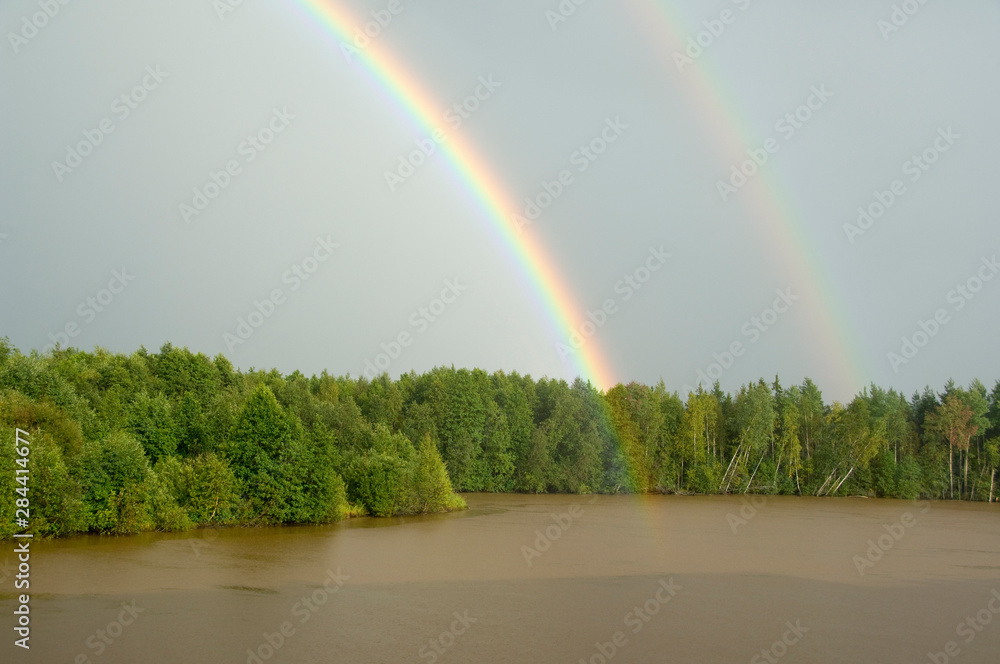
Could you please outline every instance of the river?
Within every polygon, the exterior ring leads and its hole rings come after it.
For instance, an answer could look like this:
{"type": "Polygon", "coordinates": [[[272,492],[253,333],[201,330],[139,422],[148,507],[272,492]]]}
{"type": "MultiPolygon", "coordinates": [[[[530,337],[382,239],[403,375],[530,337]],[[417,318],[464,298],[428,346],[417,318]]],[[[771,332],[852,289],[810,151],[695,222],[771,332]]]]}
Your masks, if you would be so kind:
{"type": "Polygon", "coordinates": [[[914,502],[849,498],[626,496],[552,496],[471,494],[466,512],[394,519],[356,519],[328,526],[205,530],[114,538],[90,536],[31,544],[31,651],[14,647],[13,543],[1,554],[2,662],[128,663],[189,662],[233,663],[504,662],[580,663],[721,662],[1000,663],[1000,505],[914,502]]]}

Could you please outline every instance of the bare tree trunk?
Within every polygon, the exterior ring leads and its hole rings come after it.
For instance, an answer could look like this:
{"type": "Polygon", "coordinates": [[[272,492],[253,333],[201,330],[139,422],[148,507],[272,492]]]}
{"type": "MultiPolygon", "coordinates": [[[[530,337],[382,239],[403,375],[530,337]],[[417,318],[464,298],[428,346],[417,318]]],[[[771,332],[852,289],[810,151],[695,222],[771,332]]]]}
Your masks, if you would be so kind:
{"type": "MultiPolygon", "coordinates": [[[[743,464],[748,464],[752,450],[751,444],[747,444],[743,460],[743,464]]],[[[734,475],[735,478],[735,472],[734,475]]]]}
{"type": "Polygon", "coordinates": [[[953,469],[953,449],[949,441],[949,468],[950,490],[950,497],[953,501],[954,497],[954,492],[953,469]]]}
{"type": "Polygon", "coordinates": [[[753,479],[765,455],[766,454],[762,453],[757,465],[749,480],[746,488],[743,493],[746,494],[750,487],[753,479]]]}
{"type": "Polygon", "coordinates": [[[968,479],[969,457],[969,450],[970,449],[966,448],[965,453],[964,475],[963,484],[963,493],[967,494],[969,490],[968,487],[968,479]]]}
{"type": "Polygon", "coordinates": [[[816,495],[819,496],[823,495],[824,490],[833,479],[837,471],[836,467],[830,474],[821,486],[817,491],[816,495]]]}
{"type": "Polygon", "coordinates": [[[976,488],[981,481],[982,475],[985,470],[985,464],[982,464],[980,475],[977,478],[977,484],[973,486],[970,498],[970,501],[974,501],[974,496],[976,488]]]}
{"type": "Polygon", "coordinates": [[[720,491],[722,491],[723,485],[726,485],[726,493],[728,493],[728,485],[727,480],[729,476],[737,457],[742,450],[742,442],[734,453],[729,465],[720,485],[720,491]]]}
{"type": "Polygon", "coordinates": [[[835,494],[840,487],[850,476],[855,468],[856,467],[852,466],[848,473],[844,476],[836,486],[836,487],[832,489],[830,493],[835,494]]]}

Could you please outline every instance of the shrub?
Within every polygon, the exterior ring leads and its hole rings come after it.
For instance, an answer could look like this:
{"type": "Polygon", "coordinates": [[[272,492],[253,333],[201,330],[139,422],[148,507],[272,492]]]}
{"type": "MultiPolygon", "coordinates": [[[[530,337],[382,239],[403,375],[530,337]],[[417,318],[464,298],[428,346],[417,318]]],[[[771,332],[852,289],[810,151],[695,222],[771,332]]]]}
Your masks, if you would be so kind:
{"type": "Polygon", "coordinates": [[[83,491],[83,501],[88,514],[90,528],[102,533],[121,534],[136,533],[151,527],[148,503],[151,475],[150,467],[141,445],[131,436],[122,432],[116,432],[101,440],[89,441],[84,444],[76,469],[83,491]]]}

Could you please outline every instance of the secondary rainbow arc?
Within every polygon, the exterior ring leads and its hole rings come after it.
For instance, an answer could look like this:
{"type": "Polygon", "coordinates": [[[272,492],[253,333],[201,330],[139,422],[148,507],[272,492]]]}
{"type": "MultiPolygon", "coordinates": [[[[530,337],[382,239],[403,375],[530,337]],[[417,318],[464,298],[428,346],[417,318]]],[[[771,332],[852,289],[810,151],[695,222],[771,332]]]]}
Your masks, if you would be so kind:
{"type": "MultiPolygon", "coordinates": [[[[797,285],[813,296],[812,301],[802,304],[808,312],[809,335],[816,347],[828,349],[822,357],[838,391],[844,394],[854,394],[867,383],[866,357],[842,296],[835,287],[832,274],[802,216],[795,208],[794,198],[781,181],[774,167],[765,167],[735,196],[730,198],[730,204],[745,206],[758,223],[767,245],[773,247],[774,256],[796,277],[797,285]]],[[[748,126],[715,61],[710,48],[706,48],[693,63],[684,63],[681,72],[673,56],[675,52],[684,53],[686,38],[699,32],[704,26],[688,26],[671,0],[627,0],[626,6],[633,15],[638,31],[645,34],[648,46],[662,61],[673,86],[682,92],[681,96],[692,108],[705,129],[705,138],[719,153],[723,171],[728,172],[734,158],[746,159],[746,148],[759,147],[760,139],[748,126]]],[[[737,20],[726,30],[739,28],[740,5],[735,2],[731,9],[737,20]]]]}

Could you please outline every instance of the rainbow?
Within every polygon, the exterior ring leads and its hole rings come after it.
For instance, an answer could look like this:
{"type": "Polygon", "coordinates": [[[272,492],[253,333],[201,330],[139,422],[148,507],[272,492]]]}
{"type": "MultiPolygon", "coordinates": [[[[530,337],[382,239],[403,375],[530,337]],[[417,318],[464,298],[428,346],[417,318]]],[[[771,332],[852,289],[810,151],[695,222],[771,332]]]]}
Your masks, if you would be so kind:
{"type": "MultiPolygon", "coordinates": [[[[773,169],[765,167],[739,194],[739,200],[756,220],[763,242],[794,282],[790,284],[803,293],[802,303],[810,328],[807,333],[832,378],[823,381],[840,394],[853,394],[867,383],[863,351],[842,296],[834,289],[832,275],[801,214],[795,211],[794,197],[784,189],[773,169]]],[[[557,339],[565,343],[579,327],[582,310],[564,283],[554,262],[535,238],[516,229],[511,218],[520,211],[474,146],[457,134],[450,134],[439,151],[482,212],[486,223],[519,269],[557,339]]],[[[650,47],[671,73],[671,84],[679,90],[704,124],[706,139],[715,146],[724,169],[745,157],[745,149],[761,142],[754,132],[748,129],[708,52],[679,73],[671,55],[684,47],[684,37],[693,33],[668,0],[629,0],[625,5],[633,15],[639,31],[646,34],[650,47]]],[[[355,54],[356,61],[423,133],[430,135],[437,127],[441,106],[425,92],[418,80],[375,39],[355,54]]],[[[355,29],[364,24],[338,3],[327,0],[299,0],[292,2],[339,52],[344,44],[352,44],[355,29]]],[[[572,356],[579,375],[603,391],[617,382],[595,339],[591,338],[572,356]]],[[[738,4],[731,9],[739,16],[738,4]]]]}
{"type": "MultiPolygon", "coordinates": [[[[803,216],[795,210],[794,198],[779,180],[772,165],[768,164],[759,171],[735,198],[748,209],[760,231],[763,246],[772,248],[773,263],[781,265],[795,281],[790,285],[802,292],[802,308],[808,310],[806,318],[811,326],[806,335],[813,347],[824,351],[815,353],[825,360],[830,377],[823,382],[839,394],[852,395],[869,383],[865,353],[855,330],[859,329],[844,303],[844,298],[834,287],[833,272],[817,247],[803,216]]],[[[683,20],[669,0],[630,0],[625,3],[639,31],[645,34],[648,47],[670,73],[671,85],[679,90],[703,125],[706,139],[719,153],[722,173],[732,165],[747,158],[746,148],[760,146],[763,137],[748,129],[722,75],[713,63],[710,47],[696,60],[679,71],[672,53],[685,49],[687,37],[704,28],[683,20]]],[[[737,19],[726,31],[739,30],[742,11],[738,2],[729,7],[737,19]]]]}
{"type": "MultiPolygon", "coordinates": [[[[482,156],[456,132],[441,144],[441,152],[453,171],[482,210],[491,229],[528,281],[537,305],[544,311],[557,339],[566,344],[580,323],[582,307],[578,306],[561,278],[556,265],[538,241],[517,229],[512,220],[517,208],[482,156]]],[[[437,128],[442,110],[440,104],[425,92],[416,78],[374,39],[355,55],[356,60],[393,99],[420,129],[429,135],[437,128]]],[[[335,43],[338,56],[343,44],[352,45],[354,29],[364,24],[337,3],[326,0],[298,0],[293,3],[335,43]]],[[[613,375],[594,338],[590,338],[572,355],[579,377],[592,382],[598,390],[607,390],[615,383],[613,375]]]]}

